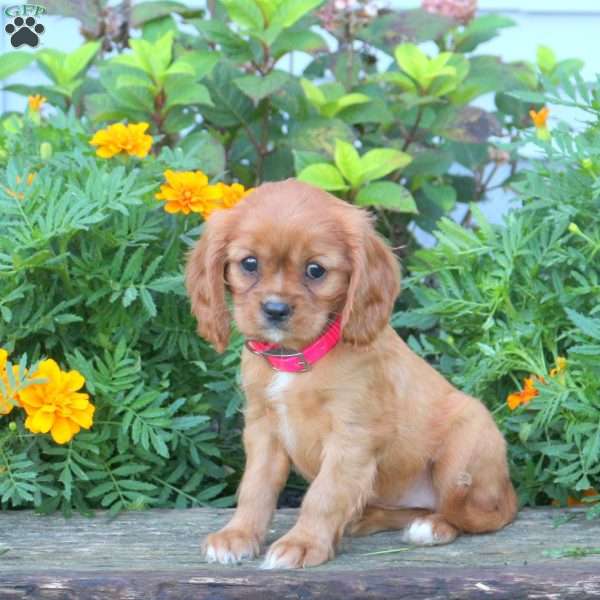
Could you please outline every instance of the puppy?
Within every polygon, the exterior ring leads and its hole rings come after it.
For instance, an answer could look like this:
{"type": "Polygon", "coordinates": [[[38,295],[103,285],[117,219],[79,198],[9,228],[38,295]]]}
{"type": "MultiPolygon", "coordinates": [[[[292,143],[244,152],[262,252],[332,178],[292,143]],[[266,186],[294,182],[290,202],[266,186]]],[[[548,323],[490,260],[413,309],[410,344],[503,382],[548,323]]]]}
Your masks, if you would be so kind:
{"type": "Polygon", "coordinates": [[[368,213],[307,184],[289,180],[261,185],[233,209],[215,213],[206,223],[205,231],[188,258],[185,281],[200,334],[222,352],[227,346],[231,321],[225,292],[230,293],[234,319],[247,341],[242,357],[242,381],[246,397],[244,439],[246,463],[234,516],[225,527],[204,540],[206,560],[232,564],[257,555],[292,464],[310,483],[295,526],[269,548],[263,566],[268,569],[314,566],[331,559],[344,532],[359,535],[403,527],[405,542],[427,545],[451,543],[461,532],[478,533],[499,530],[514,518],[518,506],[507,468],[505,443],[488,410],[478,400],[459,391],[407,347],[387,322],[400,288],[399,266],[393,254],[374,230],[368,213]]]}

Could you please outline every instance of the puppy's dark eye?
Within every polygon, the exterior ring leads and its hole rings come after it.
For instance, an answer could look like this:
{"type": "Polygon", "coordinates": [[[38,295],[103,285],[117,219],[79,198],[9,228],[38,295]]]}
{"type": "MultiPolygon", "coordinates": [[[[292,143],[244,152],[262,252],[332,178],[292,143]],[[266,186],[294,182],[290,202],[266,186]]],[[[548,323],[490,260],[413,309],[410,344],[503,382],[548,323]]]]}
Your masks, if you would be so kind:
{"type": "Polygon", "coordinates": [[[241,266],[243,270],[249,273],[257,272],[258,267],[258,261],[256,257],[252,256],[248,256],[241,261],[241,266]]]}
{"type": "Polygon", "coordinates": [[[318,263],[312,262],[307,264],[305,271],[306,276],[310,279],[314,280],[322,278],[326,274],[326,269],[318,263]]]}

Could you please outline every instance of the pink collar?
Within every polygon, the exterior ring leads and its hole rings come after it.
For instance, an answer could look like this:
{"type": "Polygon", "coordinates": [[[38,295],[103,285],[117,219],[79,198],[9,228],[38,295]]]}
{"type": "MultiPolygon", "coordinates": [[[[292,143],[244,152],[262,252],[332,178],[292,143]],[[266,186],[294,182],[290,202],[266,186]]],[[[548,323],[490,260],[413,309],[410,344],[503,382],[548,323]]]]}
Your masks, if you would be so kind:
{"type": "Polygon", "coordinates": [[[288,351],[284,348],[276,344],[254,340],[246,340],[246,346],[252,353],[264,357],[273,369],[277,371],[294,373],[305,372],[337,345],[341,338],[341,319],[338,317],[324,333],[311,344],[299,352],[288,351]]]}

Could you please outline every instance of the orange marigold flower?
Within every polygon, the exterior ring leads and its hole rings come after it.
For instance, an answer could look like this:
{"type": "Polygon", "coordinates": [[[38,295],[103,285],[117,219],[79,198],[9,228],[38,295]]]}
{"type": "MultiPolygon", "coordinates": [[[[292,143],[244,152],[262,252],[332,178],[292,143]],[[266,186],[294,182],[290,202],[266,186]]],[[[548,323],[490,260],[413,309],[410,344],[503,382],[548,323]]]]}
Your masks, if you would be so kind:
{"type": "Polygon", "coordinates": [[[41,95],[34,95],[28,97],[28,106],[31,111],[39,112],[44,104],[47,100],[47,98],[41,95]]]}
{"type": "MultiPolygon", "coordinates": [[[[19,192],[12,190],[6,186],[2,186],[3,190],[10,196],[19,200],[23,200],[25,196],[24,192],[19,192]]],[[[27,185],[31,186],[36,176],[36,172],[28,173],[26,181],[27,185]]],[[[16,178],[16,182],[18,185],[22,183],[22,178],[17,175],[16,178]]]]}
{"type": "Polygon", "coordinates": [[[591,497],[600,496],[599,492],[593,488],[589,488],[583,492],[582,492],[580,500],[571,496],[568,497],[567,502],[568,507],[577,507],[586,506],[590,504],[594,504],[599,501],[597,499],[592,502],[582,502],[581,500],[584,498],[591,497]]]}
{"type": "Polygon", "coordinates": [[[151,148],[153,140],[151,136],[145,133],[150,124],[142,122],[137,124],[129,124],[117,123],[109,126],[96,132],[89,142],[92,146],[97,146],[96,155],[102,158],[110,158],[118,154],[123,153],[141,158],[145,158],[148,154],[151,148]]]}
{"type": "Polygon", "coordinates": [[[50,433],[54,441],[60,445],[69,442],[82,428],[89,429],[92,424],[95,407],[90,403],[88,394],[79,391],[85,383],[84,377],[78,372],[74,370],[66,372],[62,371],[56,362],[50,358],[41,362],[36,372],[31,375],[32,378],[45,378],[47,382],[31,384],[19,392],[19,400],[28,415],[25,422],[25,427],[34,433],[50,433]]]}
{"type": "MultiPolygon", "coordinates": [[[[11,389],[6,368],[7,367],[8,353],[5,349],[0,348],[0,382],[3,384],[0,387],[0,416],[9,414],[15,406],[16,396],[15,392],[11,389]]],[[[16,379],[18,371],[18,366],[15,365],[11,366],[16,379]]]]}
{"type": "Polygon", "coordinates": [[[539,112],[534,110],[530,110],[529,114],[536,128],[540,129],[541,128],[545,128],[547,124],[547,120],[549,115],[549,108],[545,106],[539,112]]]}
{"type": "Polygon", "coordinates": [[[207,176],[201,171],[188,171],[176,172],[168,169],[164,174],[167,183],[160,186],[160,191],[155,195],[156,199],[166,201],[164,208],[167,212],[172,213],[182,212],[187,215],[191,212],[201,213],[205,218],[222,199],[222,191],[218,185],[209,185],[207,176]]]}
{"type": "Polygon", "coordinates": [[[544,380],[533,375],[532,377],[524,379],[524,386],[521,391],[510,394],[507,398],[507,404],[510,410],[514,410],[521,405],[527,404],[535,397],[539,395],[539,391],[535,387],[535,381],[542,381],[544,380]]]}

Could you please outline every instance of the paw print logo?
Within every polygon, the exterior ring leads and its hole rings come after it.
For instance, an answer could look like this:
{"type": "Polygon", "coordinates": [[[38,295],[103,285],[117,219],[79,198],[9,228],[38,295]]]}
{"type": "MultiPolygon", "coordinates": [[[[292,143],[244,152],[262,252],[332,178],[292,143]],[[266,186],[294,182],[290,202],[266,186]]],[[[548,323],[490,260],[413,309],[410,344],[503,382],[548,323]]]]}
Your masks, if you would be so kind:
{"type": "Polygon", "coordinates": [[[44,33],[45,29],[43,25],[36,22],[34,18],[30,16],[24,19],[18,15],[13,21],[5,26],[5,30],[7,34],[11,35],[11,45],[15,48],[25,45],[36,48],[39,43],[39,36],[44,33]]]}

